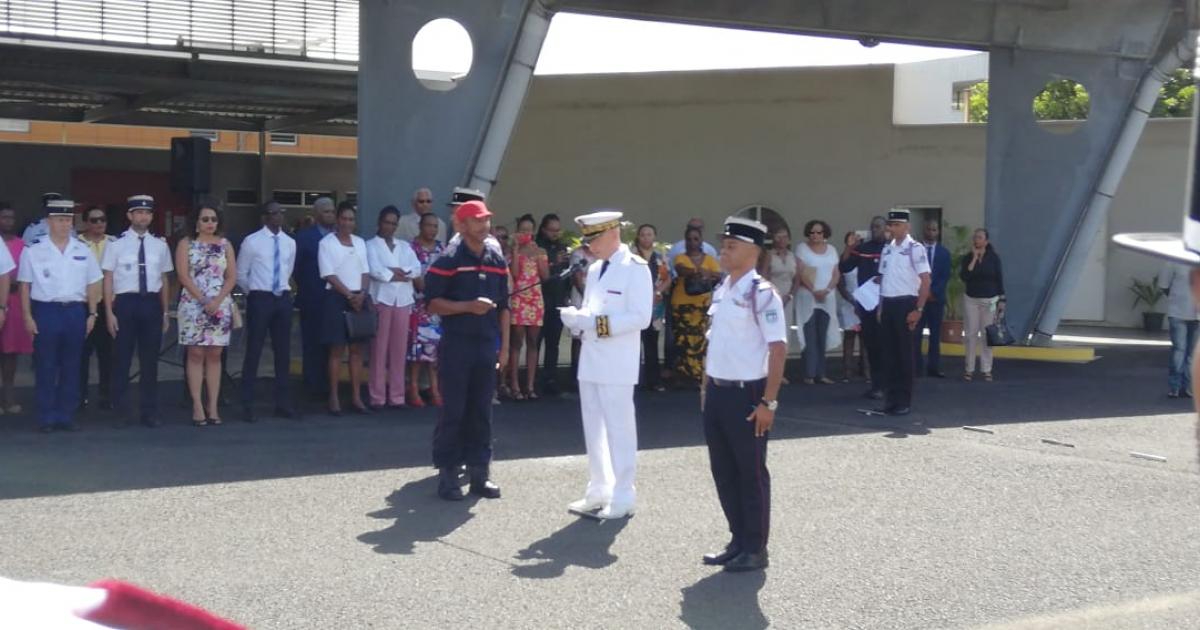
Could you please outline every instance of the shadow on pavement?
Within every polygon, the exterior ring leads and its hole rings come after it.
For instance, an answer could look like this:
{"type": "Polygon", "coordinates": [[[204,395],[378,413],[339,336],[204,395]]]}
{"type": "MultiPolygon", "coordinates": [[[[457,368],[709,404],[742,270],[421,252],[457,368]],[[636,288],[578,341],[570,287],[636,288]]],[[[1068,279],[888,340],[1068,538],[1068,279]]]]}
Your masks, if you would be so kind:
{"type": "MultiPolygon", "coordinates": [[[[30,410],[18,416],[0,416],[0,499],[206,484],[428,466],[436,410],[430,408],[334,418],[319,413],[314,403],[303,422],[264,417],[254,424],[239,422],[234,409],[223,426],[197,429],[188,425],[188,409],[161,405],[165,427],[111,429],[111,417],[88,412],[80,421],[81,433],[36,434],[30,410]]],[[[997,362],[995,382],[964,382],[956,376],[962,360],[946,361],[947,379],[922,378],[917,381],[912,416],[901,419],[864,417],[855,410],[879,405],[862,397],[863,383],[783,387],[779,419],[772,437],[777,440],[860,433],[914,436],[943,427],[1189,413],[1191,401],[1165,398],[1165,349],[1104,348],[1100,359],[1085,366],[1012,361],[997,362]]],[[[495,455],[499,466],[509,460],[584,454],[578,402],[573,397],[526,402],[506,402],[494,410],[495,455]]],[[[637,394],[639,449],[646,450],[704,445],[695,391],[637,394]]],[[[830,373],[838,373],[838,361],[830,361],[830,373]]]]}
{"type": "Polygon", "coordinates": [[[740,574],[730,574],[719,571],[682,590],[680,620],[690,628],[720,630],[735,628],[746,630],[760,630],[768,627],[769,623],[758,601],[758,596],[765,583],[766,575],[763,571],[740,574]]]}
{"type": "Polygon", "coordinates": [[[362,534],[358,538],[361,542],[372,545],[377,553],[388,554],[413,554],[417,543],[435,542],[459,528],[474,517],[470,509],[478,500],[470,495],[462,501],[446,501],[437,497],[437,475],[405,484],[386,498],[388,508],[367,514],[372,518],[395,521],[392,525],[384,529],[362,534]]]}
{"type": "Polygon", "coordinates": [[[615,563],[618,558],[610,550],[617,536],[627,525],[629,519],[597,522],[592,520],[581,518],[563,528],[517,552],[516,559],[523,561],[538,561],[534,564],[515,566],[511,571],[517,577],[537,579],[557,578],[563,575],[568,567],[575,566],[591,569],[600,569],[615,563]]]}

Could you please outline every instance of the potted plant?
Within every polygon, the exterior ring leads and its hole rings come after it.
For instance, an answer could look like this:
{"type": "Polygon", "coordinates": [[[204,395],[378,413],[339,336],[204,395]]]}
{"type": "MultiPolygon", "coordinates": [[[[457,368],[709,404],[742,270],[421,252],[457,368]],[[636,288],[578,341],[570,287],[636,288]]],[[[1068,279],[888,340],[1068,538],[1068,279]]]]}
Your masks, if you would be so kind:
{"type": "Polygon", "coordinates": [[[944,244],[950,252],[951,264],[951,272],[947,285],[945,311],[941,331],[941,342],[946,343],[962,344],[964,326],[963,321],[962,303],[965,292],[965,284],[959,274],[964,258],[970,254],[971,242],[971,230],[966,226],[946,223],[944,229],[944,244]]]}
{"type": "Polygon", "coordinates": [[[1134,278],[1130,287],[1135,296],[1132,308],[1136,309],[1140,303],[1145,303],[1147,310],[1142,313],[1144,330],[1148,332],[1157,332],[1163,329],[1164,314],[1155,310],[1160,300],[1164,297],[1165,293],[1158,285],[1157,276],[1148,282],[1144,282],[1134,278]]]}

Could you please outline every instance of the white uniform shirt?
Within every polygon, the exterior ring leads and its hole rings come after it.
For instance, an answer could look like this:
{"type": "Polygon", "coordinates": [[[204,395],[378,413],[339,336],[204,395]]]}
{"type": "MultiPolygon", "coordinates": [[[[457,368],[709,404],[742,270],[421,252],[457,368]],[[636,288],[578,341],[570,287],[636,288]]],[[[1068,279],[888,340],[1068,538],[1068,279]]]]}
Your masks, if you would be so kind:
{"type": "MultiPolygon", "coordinates": [[[[362,274],[369,273],[369,263],[365,241],[357,235],[351,235],[352,247],[346,247],[339,241],[336,233],[330,233],[320,240],[318,252],[318,269],[321,279],[335,274],[349,291],[359,291],[365,289],[362,285],[362,274]]],[[[327,282],[325,288],[331,290],[332,286],[327,282]]]]}
{"type": "Polygon", "coordinates": [[[610,258],[608,267],[601,276],[604,261],[596,260],[588,267],[586,285],[580,310],[592,316],[607,316],[609,334],[605,337],[599,337],[594,326],[583,329],[578,381],[610,385],[637,385],[640,371],[641,331],[650,325],[653,308],[653,284],[647,262],[634,254],[623,243],[610,258]]]}
{"type": "Polygon", "coordinates": [[[731,284],[731,277],[726,277],[713,293],[712,303],[708,312],[711,318],[711,326],[707,333],[708,343],[705,365],[708,376],[725,380],[751,381],[764,378],[768,375],[769,344],[776,342],[787,342],[787,325],[781,297],[770,283],[752,270],[739,279],[736,284],[731,284]]]}
{"type": "Polygon", "coordinates": [[[393,248],[389,249],[385,240],[380,235],[366,241],[370,274],[370,295],[375,303],[388,306],[401,307],[409,306],[415,302],[413,284],[411,280],[394,282],[392,269],[399,268],[408,274],[410,278],[418,277],[421,271],[421,266],[411,246],[406,241],[393,237],[393,248]]]}
{"type": "MultiPolygon", "coordinates": [[[[419,236],[420,230],[420,214],[414,211],[400,217],[397,226],[396,237],[411,242],[419,236]]],[[[446,223],[438,216],[438,228],[436,240],[446,243],[446,223]]]]}
{"type": "Polygon", "coordinates": [[[74,238],[69,238],[66,247],[61,252],[49,237],[22,250],[17,281],[31,284],[31,300],[45,302],[86,302],[88,285],[101,281],[103,276],[98,262],[88,247],[74,238]]]}
{"type": "Polygon", "coordinates": [[[1159,287],[1169,291],[1167,298],[1167,315],[1172,318],[1190,321],[1200,320],[1200,312],[1193,301],[1189,279],[1190,267],[1179,263],[1170,262],[1165,264],[1157,279],[1159,287]]]}
{"type": "Polygon", "coordinates": [[[920,274],[927,274],[931,272],[925,246],[912,239],[910,234],[902,243],[889,242],[884,248],[881,257],[879,270],[881,277],[881,296],[887,298],[893,297],[918,296],[920,288],[920,274]]]}
{"type": "MultiPolygon", "coordinates": [[[[8,274],[16,268],[16,261],[12,258],[11,253],[1,239],[0,242],[0,250],[4,250],[0,254],[0,275],[8,274]]],[[[10,286],[10,292],[12,289],[10,286]]]]}
{"type": "Polygon", "coordinates": [[[282,231],[277,234],[265,227],[243,239],[236,261],[237,273],[237,284],[246,291],[262,291],[274,293],[278,288],[279,294],[290,290],[289,279],[292,275],[296,259],[296,244],[294,239],[282,231]],[[279,278],[278,287],[275,286],[275,250],[277,241],[279,250],[279,278]]]}
{"type": "MultiPolygon", "coordinates": [[[[113,289],[114,295],[139,292],[139,234],[129,229],[119,238],[106,246],[100,264],[102,271],[113,272],[113,289]]],[[[147,288],[149,293],[158,293],[162,287],[163,274],[173,271],[173,263],[168,245],[163,239],[153,236],[147,232],[144,236],[147,288]]]]}

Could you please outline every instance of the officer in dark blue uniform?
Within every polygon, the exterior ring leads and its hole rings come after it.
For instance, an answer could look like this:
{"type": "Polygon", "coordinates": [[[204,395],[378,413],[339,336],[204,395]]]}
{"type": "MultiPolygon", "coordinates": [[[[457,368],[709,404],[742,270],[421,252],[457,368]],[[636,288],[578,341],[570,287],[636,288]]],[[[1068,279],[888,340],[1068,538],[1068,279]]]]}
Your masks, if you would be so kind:
{"type": "MultiPolygon", "coordinates": [[[[857,270],[857,282],[860,287],[870,281],[878,275],[880,258],[886,243],[886,223],[883,217],[877,216],[872,219],[870,226],[870,240],[845,249],[842,255],[839,267],[843,275],[857,270]]],[[[883,381],[882,332],[875,311],[866,311],[856,301],[854,307],[862,325],[863,340],[870,368],[871,386],[863,396],[872,399],[879,400],[883,398],[883,381]]],[[[851,293],[859,287],[848,287],[851,293]]]]}
{"type": "Polygon", "coordinates": [[[458,479],[459,467],[464,463],[468,466],[471,493],[486,498],[500,498],[500,489],[490,481],[489,468],[492,457],[491,418],[496,369],[508,355],[510,313],[508,301],[507,264],[497,242],[489,237],[492,214],[482,201],[468,201],[458,206],[453,215],[454,228],[460,235],[452,240],[444,255],[434,261],[426,274],[424,294],[430,312],[441,316],[443,332],[439,348],[439,376],[444,403],[433,438],[433,463],[439,470],[438,496],[447,500],[460,500],[464,498],[458,479]]]}

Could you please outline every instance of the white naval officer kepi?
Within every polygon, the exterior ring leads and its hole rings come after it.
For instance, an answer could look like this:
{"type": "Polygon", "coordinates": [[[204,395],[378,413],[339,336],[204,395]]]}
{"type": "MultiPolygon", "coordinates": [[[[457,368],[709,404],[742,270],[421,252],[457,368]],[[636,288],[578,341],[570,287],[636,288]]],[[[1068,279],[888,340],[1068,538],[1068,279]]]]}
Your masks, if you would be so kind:
{"type": "MultiPolygon", "coordinates": [[[[913,239],[910,233],[903,241],[896,243],[894,239],[888,242],[881,255],[879,270],[881,281],[880,295],[885,298],[900,297],[918,297],[920,290],[921,274],[931,274],[929,260],[925,246],[913,239]]],[[[909,211],[905,209],[894,209],[888,212],[887,223],[909,223],[909,211]]]]}
{"type": "MultiPolygon", "coordinates": [[[[708,345],[705,364],[706,374],[710,377],[732,381],[754,381],[768,377],[769,344],[777,342],[787,343],[787,325],[782,300],[772,284],[752,269],[735,282],[728,275],[715,290],[708,313],[711,319],[711,325],[707,333],[708,345]]],[[[731,216],[726,222],[723,238],[733,238],[761,246],[768,228],[760,222],[731,216]]]]}
{"type": "MultiPolygon", "coordinates": [[[[626,245],[618,243],[616,249],[607,259],[597,259],[589,265],[581,307],[560,308],[564,325],[583,337],[578,375],[582,417],[589,462],[589,481],[584,498],[571,504],[571,509],[589,512],[600,508],[599,518],[619,518],[632,514],[636,501],[635,485],[637,440],[633,392],[639,376],[641,331],[650,325],[653,307],[653,283],[647,262],[632,253],[626,245]]],[[[591,242],[621,227],[622,212],[602,211],[577,217],[576,221],[585,239],[591,242]]]]}

